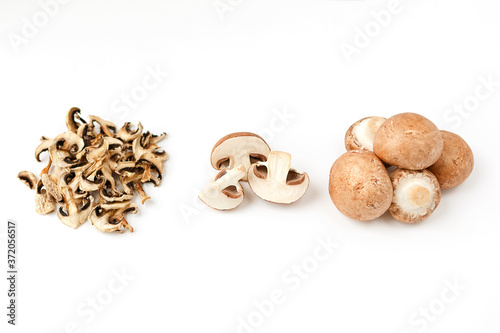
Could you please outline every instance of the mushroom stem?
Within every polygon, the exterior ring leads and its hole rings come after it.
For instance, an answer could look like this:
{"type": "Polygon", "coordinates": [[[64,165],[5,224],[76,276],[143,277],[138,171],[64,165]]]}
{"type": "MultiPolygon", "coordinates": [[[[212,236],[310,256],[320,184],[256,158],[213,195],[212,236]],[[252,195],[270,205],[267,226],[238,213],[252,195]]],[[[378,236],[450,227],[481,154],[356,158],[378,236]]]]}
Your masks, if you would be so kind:
{"type": "Polygon", "coordinates": [[[267,163],[268,175],[268,179],[274,179],[281,184],[286,184],[287,176],[291,166],[291,155],[285,152],[273,151],[269,154],[267,163]]]}
{"type": "Polygon", "coordinates": [[[62,189],[64,200],[68,214],[68,215],[72,215],[78,213],[78,207],[74,199],[73,194],[69,186],[63,186],[62,189]]]}
{"type": "Polygon", "coordinates": [[[149,164],[146,164],[146,165],[144,169],[143,175],[141,179],[141,182],[148,182],[151,178],[151,168],[149,164]]]}
{"type": "Polygon", "coordinates": [[[120,221],[124,228],[130,229],[128,230],[131,232],[133,232],[134,231],[132,226],[129,225],[127,221],[123,215],[121,215],[121,217],[120,221]]]}
{"type": "Polygon", "coordinates": [[[221,191],[227,187],[235,184],[240,180],[246,175],[246,170],[244,166],[240,164],[237,168],[228,170],[223,173],[224,174],[219,173],[219,178],[216,179],[215,184],[218,191],[221,191]]]}
{"type": "Polygon", "coordinates": [[[44,174],[48,174],[51,166],[52,164],[52,160],[49,155],[49,159],[48,164],[44,169],[43,168],[40,174],[41,177],[44,174]]]}
{"type": "Polygon", "coordinates": [[[140,197],[143,205],[147,199],[151,199],[150,198],[145,192],[143,189],[142,184],[138,181],[134,181],[134,189],[136,190],[140,197]]]}

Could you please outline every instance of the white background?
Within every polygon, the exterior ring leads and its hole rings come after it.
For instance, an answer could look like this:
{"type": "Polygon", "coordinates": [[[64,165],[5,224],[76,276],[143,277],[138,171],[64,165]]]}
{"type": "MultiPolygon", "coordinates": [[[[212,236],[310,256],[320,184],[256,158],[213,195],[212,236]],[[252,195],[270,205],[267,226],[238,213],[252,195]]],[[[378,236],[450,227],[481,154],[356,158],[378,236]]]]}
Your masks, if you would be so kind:
{"type": "MultiPolygon", "coordinates": [[[[372,13],[390,8],[387,1],[283,0],[228,0],[220,2],[231,8],[220,14],[212,1],[85,1],[75,0],[57,7],[57,12],[44,23],[41,5],[36,1],[2,1],[0,12],[1,39],[0,88],[2,175],[2,234],[8,218],[18,221],[18,327],[6,325],[7,280],[0,282],[2,332],[51,332],[70,332],[74,321],[78,332],[282,332],[498,332],[500,328],[499,218],[498,133],[500,90],[499,84],[461,115],[453,110],[454,104],[477,101],[476,89],[486,94],[481,78],[500,82],[500,4],[491,0],[402,0],[387,26],[380,28],[372,13]],[[164,180],[159,188],[145,187],[151,198],[130,221],[135,233],[102,234],[87,223],[76,231],[60,223],[55,214],[40,216],[34,212],[34,194],[15,178],[22,169],[37,173],[46,165],[35,161],[33,154],[41,134],[52,138],[65,130],[64,115],[73,106],[121,125],[124,121],[140,122],[150,131],[169,135],[162,145],[171,157],[166,164],[164,180]],[[419,112],[432,120],[441,128],[459,133],[472,146],[476,161],[474,173],[461,187],[444,192],[440,206],[428,220],[414,225],[402,224],[386,216],[367,223],[353,221],[338,213],[327,192],[329,168],[344,151],[343,140],[346,129],[355,121],[369,115],[387,116],[406,111],[419,112]],[[291,152],[294,167],[308,172],[312,184],[302,200],[288,207],[264,202],[247,189],[245,201],[237,210],[223,213],[201,206],[195,195],[212,173],[208,158],[213,144],[223,135],[237,131],[265,132],[273,149],[291,152]],[[335,240],[341,245],[306,278],[301,279],[299,288],[286,279],[292,266],[310,262],[319,238],[335,240]],[[104,296],[114,273],[123,271],[134,278],[91,318],[78,312],[91,297],[104,296]],[[121,96],[138,89],[151,69],[169,73],[145,98],[127,112],[117,111],[121,96]],[[342,42],[354,45],[359,29],[373,28],[371,39],[348,60],[341,50],[342,42]],[[283,291],[282,301],[260,323],[255,304],[269,299],[273,289],[283,291]],[[454,296],[447,289],[447,281],[467,287],[442,308],[441,295],[454,296]],[[422,322],[418,309],[431,306],[437,314],[422,322]],[[27,21],[38,25],[35,32],[22,36],[27,21]],[[293,114],[286,122],[276,120],[276,112],[293,114]],[[247,322],[250,315],[255,327],[239,328],[241,318],[247,322]],[[19,44],[13,43],[13,36],[24,38],[19,44]]],[[[2,259],[5,268],[5,238],[1,239],[2,259]]]]}

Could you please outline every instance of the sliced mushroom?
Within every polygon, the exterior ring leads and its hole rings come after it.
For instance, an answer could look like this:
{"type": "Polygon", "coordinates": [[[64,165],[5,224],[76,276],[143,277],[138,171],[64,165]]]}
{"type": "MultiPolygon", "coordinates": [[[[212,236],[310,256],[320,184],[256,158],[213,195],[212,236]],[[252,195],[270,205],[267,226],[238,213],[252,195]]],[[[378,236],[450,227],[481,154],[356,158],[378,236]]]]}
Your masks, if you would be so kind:
{"type": "Polygon", "coordinates": [[[78,228],[82,224],[87,220],[92,210],[94,198],[90,195],[83,200],[81,207],[77,203],[74,198],[72,192],[68,186],[62,189],[64,194],[64,199],[66,206],[66,212],[61,205],[57,213],[57,214],[62,223],[74,229],[78,228]]]}
{"type": "Polygon", "coordinates": [[[20,180],[32,190],[36,188],[37,183],[37,179],[35,175],[32,173],[28,171],[21,171],[20,173],[19,171],[18,177],[20,180]]]}
{"type": "Polygon", "coordinates": [[[85,120],[81,118],[80,114],[81,110],[80,109],[76,107],[72,107],[68,112],[66,116],[66,124],[68,131],[70,131],[76,134],[78,130],[81,125],[75,119],[75,117],[79,120],[84,124],[86,124],[85,120]]]}
{"type": "Polygon", "coordinates": [[[90,215],[89,220],[94,227],[100,231],[105,232],[120,232],[122,228],[127,228],[133,233],[133,228],[129,225],[124,216],[127,213],[137,214],[137,206],[130,202],[123,202],[125,203],[111,205],[101,204],[96,206],[92,211],[90,215]]]}
{"type": "Polygon", "coordinates": [[[126,122],[121,129],[117,132],[117,137],[124,142],[130,142],[132,141],[141,135],[143,128],[142,124],[139,122],[137,127],[135,131],[131,130],[131,128],[132,124],[130,122],[126,122]]]}
{"type": "Polygon", "coordinates": [[[49,194],[58,202],[62,200],[63,199],[61,193],[60,194],[56,181],[58,180],[56,179],[55,179],[51,176],[47,174],[42,174],[41,177],[41,181],[43,185],[49,194]]]}
{"type": "Polygon", "coordinates": [[[46,137],[42,136],[40,139],[41,142],[35,151],[35,157],[38,162],[41,162],[40,158],[40,154],[45,151],[48,151],[49,148],[52,143],[52,140],[46,137]]]}
{"type": "Polygon", "coordinates": [[[233,209],[240,205],[244,198],[244,190],[239,182],[246,174],[245,166],[241,165],[233,169],[223,169],[206,185],[199,195],[200,200],[202,201],[210,207],[219,210],[228,210],[233,209]]]}
{"type": "Polygon", "coordinates": [[[69,167],[78,163],[80,158],[79,153],[83,153],[84,143],[83,139],[76,134],[72,132],[67,132],[60,135],[53,139],[51,144],[49,148],[49,153],[53,164],[60,167],[69,167]]]}
{"type": "Polygon", "coordinates": [[[80,109],[72,107],[66,115],[67,132],[61,134],[52,139],[43,137],[35,152],[35,157],[39,162],[42,151],[48,151],[49,155],[48,163],[41,173],[38,181],[34,174],[27,172],[20,172],[18,176],[28,187],[37,189],[35,200],[37,213],[45,214],[54,210],[57,203],[61,206],[57,214],[63,223],[75,228],[85,222],[93,211],[92,220],[107,221],[107,225],[97,228],[105,231],[126,229],[133,230],[124,217],[126,213],[137,213],[137,206],[130,202],[134,196],[134,189],[139,195],[143,203],[149,198],[141,185],[146,181],[158,186],[162,177],[163,165],[168,155],[157,145],[167,134],[154,135],[149,132],[142,133],[143,128],[140,122],[134,131],[130,123],[126,123],[118,132],[114,124],[95,116],[90,116],[87,123],[80,115],[80,109]],[[94,196],[98,198],[98,209],[94,209],[94,196]]]}
{"type": "MultiPolygon", "coordinates": [[[[220,170],[225,168],[232,169],[242,164],[247,172],[251,165],[258,162],[265,162],[270,151],[270,148],[263,138],[255,134],[247,132],[237,132],[225,136],[218,141],[212,149],[211,158],[211,164],[215,169],[220,170]]],[[[242,180],[247,182],[247,176],[244,176],[242,180]]]]}
{"type": "Polygon", "coordinates": [[[291,157],[288,153],[276,151],[271,151],[266,162],[259,162],[251,166],[248,172],[248,181],[250,186],[255,193],[264,200],[276,203],[290,204],[301,198],[307,191],[309,184],[309,178],[307,173],[291,169],[291,157]]]}
{"type": "Polygon", "coordinates": [[[35,211],[39,214],[46,214],[50,213],[54,211],[56,207],[56,203],[54,198],[49,194],[48,194],[46,190],[43,186],[43,184],[41,180],[39,180],[37,184],[37,189],[35,197],[35,211]]]}
{"type": "Polygon", "coordinates": [[[92,115],[88,117],[90,122],[95,122],[99,124],[101,133],[103,133],[107,135],[107,136],[114,137],[116,132],[116,127],[112,122],[108,121],[105,120],[97,116],[92,115]]]}

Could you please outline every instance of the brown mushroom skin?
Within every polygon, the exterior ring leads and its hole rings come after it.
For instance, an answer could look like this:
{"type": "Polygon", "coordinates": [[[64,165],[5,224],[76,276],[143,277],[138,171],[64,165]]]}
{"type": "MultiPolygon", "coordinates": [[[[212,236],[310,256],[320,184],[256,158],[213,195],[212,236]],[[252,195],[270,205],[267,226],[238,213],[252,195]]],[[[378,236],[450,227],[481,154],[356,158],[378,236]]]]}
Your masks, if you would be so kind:
{"type": "Polygon", "coordinates": [[[384,165],[374,153],[366,150],[353,150],[342,155],[333,165],[330,172],[329,189],[329,193],[333,202],[339,211],[350,218],[360,221],[370,221],[384,214],[390,206],[392,201],[393,189],[389,175],[384,165]]]}
{"type": "Polygon", "coordinates": [[[400,182],[410,175],[413,174],[421,174],[426,177],[428,177],[431,183],[436,189],[436,191],[431,198],[433,199],[434,203],[434,209],[428,210],[426,214],[417,216],[409,214],[402,209],[397,203],[393,202],[390,207],[389,211],[393,218],[401,222],[406,223],[414,223],[422,221],[428,218],[432,214],[439,204],[441,197],[441,193],[439,183],[436,177],[428,170],[413,170],[397,169],[392,172],[390,176],[393,186],[394,190],[396,190],[400,182]]]}
{"type": "Polygon", "coordinates": [[[374,139],[374,152],[381,160],[390,165],[405,169],[414,170],[421,170],[427,168],[435,163],[439,158],[443,150],[443,139],[439,130],[430,120],[421,115],[413,113],[401,113],[386,120],[381,126],[377,132],[374,139]]]}
{"type": "Polygon", "coordinates": [[[442,130],[441,133],[444,143],[443,151],[440,157],[436,163],[429,167],[429,169],[437,178],[442,189],[451,189],[461,184],[469,177],[473,170],[474,164],[474,159],[472,150],[465,140],[458,135],[454,133],[442,130]]]}
{"type": "MultiPolygon", "coordinates": [[[[258,138],[265,142],[265,140],[260,136],[256,134],[249,132],[236,132],[227,135],[218,140],[212,149],[211,155],[212,154],[213,154],[217,147],[218,147],[225,141],[233,138],[249,136],[258,138]]],[[[218,161],[215,163],[211,160],[212,167],[218,170],[222,170],[223,169],[220,164],[221,161],[218,161]]],[[[261,155],[259,156],[254,156],[263,162],[267,161],[267,156],[261,155]]]]}

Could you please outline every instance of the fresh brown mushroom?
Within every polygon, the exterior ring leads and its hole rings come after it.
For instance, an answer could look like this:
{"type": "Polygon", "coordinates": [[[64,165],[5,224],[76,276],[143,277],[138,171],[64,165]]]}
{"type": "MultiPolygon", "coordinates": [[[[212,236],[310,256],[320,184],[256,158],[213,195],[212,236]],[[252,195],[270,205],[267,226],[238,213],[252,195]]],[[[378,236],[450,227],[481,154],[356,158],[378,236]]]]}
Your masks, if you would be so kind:
{"type": "Polygon", "coordinates": [[[329,193],[333,202],[340,212],[353,219],[360,221],[370,221],[384,214],[391,205],[393,193],[391,181],[384,165],[375,154],[367,150],[352,150],[342,155],[333,165],[330,172],[329,189],[329,193]]]}
{"type": "Polygon", "coordinates": [[[439,158],[443,150],[443,140],[439,129],[428,119],[421,115],[413,113],[401,113],[386,120],[380,127],[375,135],[373,145],[375,154],[384,162],[395,167],[413,170],[422,170],[434,164],[439,158]]]}
{"type": "Polygon", "coordinates": [[[364,118],[351,125],[346,133],[345,138],[345,146],[347,151],[362,149],[365,149],[373,152],[373,141],[376,133],[382,124],[387,119],[382,117],[373,116],[364,118]]]}
{"type": "Polygon", "coordinates": [[[393,199],[389,211],[394,218],[401,222],[408,223],[415,223],[423,220],[429,217],[434,211],[440,202],[441,194],[439,183],[436,177],[429,170],[415,170],[397,169],[390,174],[394,192],[393,199]]]}
{"type": "Polygon", "coordinates": [[[438,161],[428,168],[436,177],[438,179],[441,189],[451,189],[461,184],[469,177],[473,170],[474,166],[474,157],[471,149],[465,140],[458,135],[447,131],[442,130],[441,133],[444,143],[443,151],[438,161]]]}

